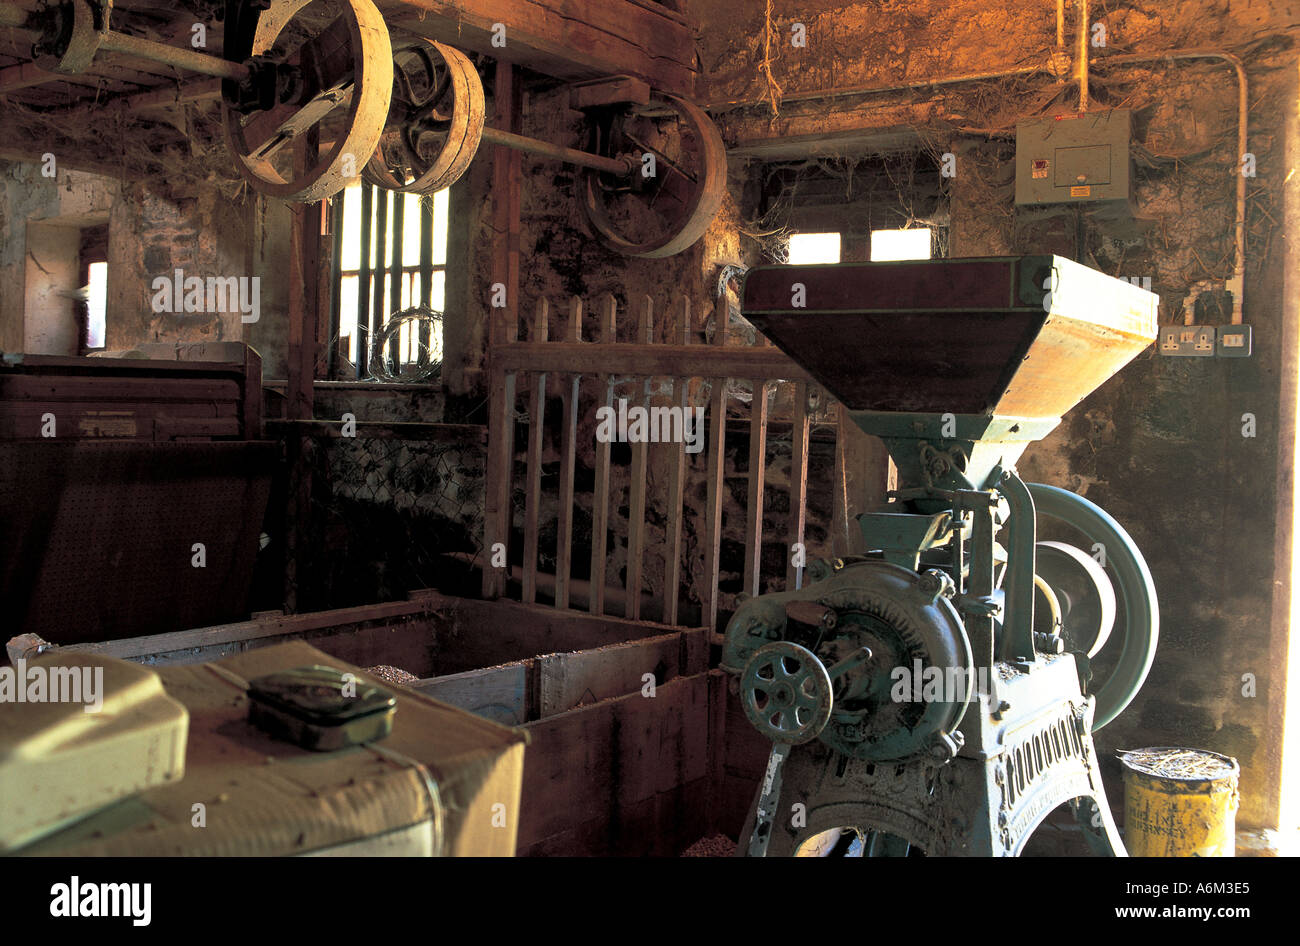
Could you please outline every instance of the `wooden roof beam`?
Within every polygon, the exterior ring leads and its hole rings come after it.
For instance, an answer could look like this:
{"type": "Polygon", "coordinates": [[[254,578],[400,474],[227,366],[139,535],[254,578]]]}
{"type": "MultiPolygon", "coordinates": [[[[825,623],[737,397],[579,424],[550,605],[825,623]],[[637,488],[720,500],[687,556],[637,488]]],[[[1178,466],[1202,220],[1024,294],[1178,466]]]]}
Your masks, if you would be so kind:
{"type": "Polygon", "coordinates": [[[561,79],[583,79],[629,74],[643,79],[656,89],[692,97],[696,87],[694,32],[680,14],[634,0],[376,0],[391,29],[437,40],[465,51],[482,53],[561,79]],[[493,44],[494,36],[501,37],[496,24],[504,25],[504,46],[493,44]]]}

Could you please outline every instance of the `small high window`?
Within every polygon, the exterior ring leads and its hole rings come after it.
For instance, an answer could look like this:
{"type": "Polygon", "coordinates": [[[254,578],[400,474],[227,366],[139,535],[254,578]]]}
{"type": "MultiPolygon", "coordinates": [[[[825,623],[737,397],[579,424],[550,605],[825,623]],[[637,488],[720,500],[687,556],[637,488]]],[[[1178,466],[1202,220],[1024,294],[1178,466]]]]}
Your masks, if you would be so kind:
{"type": "Polygon", "coordinates": [[[871,231],[871,261],[924,260],[932,258],[932,230],[926,226],[906,229],[885,229],[871,231]]]}
{"type": "Polygon", "coordinates": [[[841,234],[836,232],[827,233],[797,233],[790,236],[787,262],[791,264],[820,264],[841,262],[841,234]]]}

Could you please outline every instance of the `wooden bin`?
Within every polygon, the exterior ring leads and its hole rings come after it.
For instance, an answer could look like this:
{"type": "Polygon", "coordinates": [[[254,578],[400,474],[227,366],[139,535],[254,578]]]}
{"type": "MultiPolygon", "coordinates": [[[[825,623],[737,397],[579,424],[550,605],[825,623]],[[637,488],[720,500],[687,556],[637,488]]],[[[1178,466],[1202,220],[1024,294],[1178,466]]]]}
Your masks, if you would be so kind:
{"type": "Polygon", "coordinates": [[[289,640],[301,640],[336,658],[361,667],[392,665],[421,678],[410,687],[438,700],[528,731],[518,846],[520,855],[675,855],[695,841],[717,830],[733,834],[741,827],[767,751],[727,693],[725,674],[710,668],[710,632],[504,601],[481,601],[421,591],[404,601],[300,615],[262,614],[250,621],[190,631],[67,647],[157,665],[201,662],[289,640]]]}

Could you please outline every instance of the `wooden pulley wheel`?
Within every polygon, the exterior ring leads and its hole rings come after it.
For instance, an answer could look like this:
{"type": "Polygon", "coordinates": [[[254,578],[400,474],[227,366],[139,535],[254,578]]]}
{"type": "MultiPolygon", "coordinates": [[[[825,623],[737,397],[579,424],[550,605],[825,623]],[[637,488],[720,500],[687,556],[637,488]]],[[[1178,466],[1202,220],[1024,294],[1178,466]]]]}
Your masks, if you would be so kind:
{"type": "Polygon", "coordinates": [[[581,207],[596,236],[606,245],[624,255],[652,258],[670,257],[697,242],[711,223],[726,192],[726,151],[717,128],[701,108],[678,96],[662,93],[652,97],[649,106],[635,106],[599,117],[594,124],[592,150],[605,157],[633,159],[638,170],[627,178],[592,170],[585,171],[579,188],[581,207]]]}
{"type": "Polygon", "coordinates": [[[480,77],[469,58],[454,48],[428,39],[394,51],[393,93],[388,124],[362,174],[366,181],[396,192],[434,193],[451,185],[467,170],[481,142],[485,119],[485,97],[480,77]]]}
{"type": "Polygon", "coordinates": [[[268,107],[242,112],[223,86],[223,118],[227,141],[238,169],[256,191],[286,200],[316,202],[337,193],[357,174],[377,146],[387,120],[393,82],[393,58],[387,26],[372,0],[273,0],[258,19],[251,47],[252,60],[274,63],[275,102],[268,107]],[[297,168],[291,142],[315,130],[330,145],[309,168],[297,168]],[[293,37],[322,21],[327,24],[289,52],[293,37]]]}

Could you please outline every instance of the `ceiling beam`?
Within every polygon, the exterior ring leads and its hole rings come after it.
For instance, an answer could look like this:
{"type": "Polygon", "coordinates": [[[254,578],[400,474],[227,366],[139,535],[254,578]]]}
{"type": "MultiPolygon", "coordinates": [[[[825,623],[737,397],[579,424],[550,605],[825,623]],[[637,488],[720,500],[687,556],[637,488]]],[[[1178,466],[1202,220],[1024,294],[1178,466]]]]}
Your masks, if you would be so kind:
{"type": "Polygon", "coordinates": [[[376,0],[391,29],[444,42],[463,51],[482,53],[561,79],[583,79],[629,74],[646,80],[653,88],[693,97],[696,77],[694,33],[681,15],[633,0],[376,0]]]}

